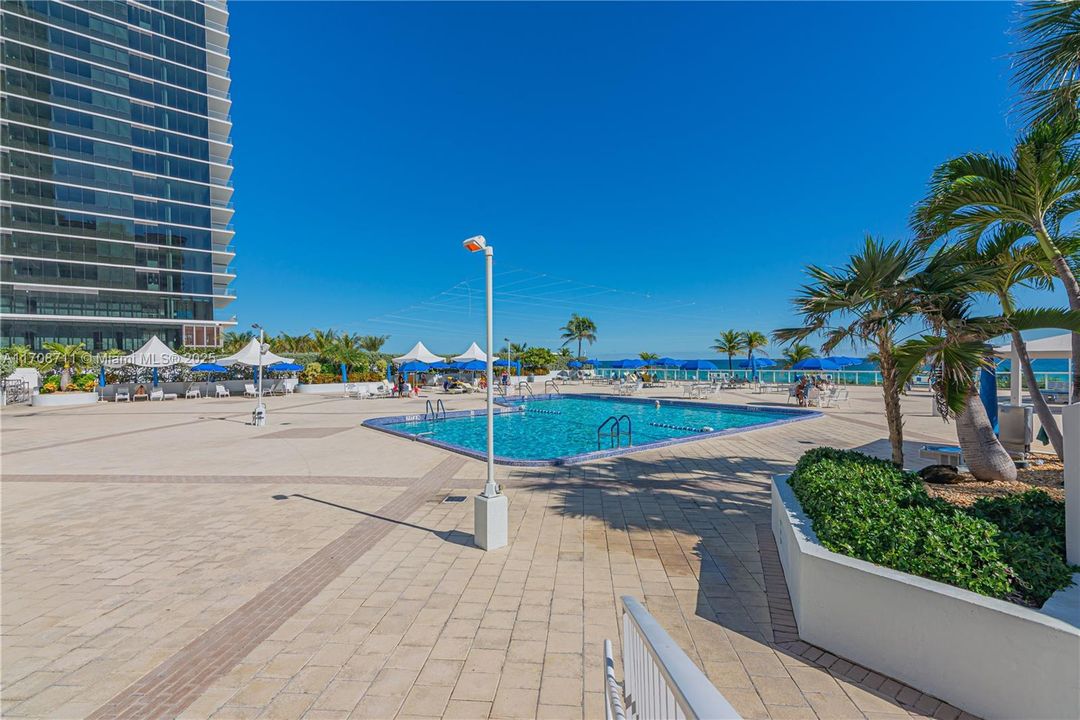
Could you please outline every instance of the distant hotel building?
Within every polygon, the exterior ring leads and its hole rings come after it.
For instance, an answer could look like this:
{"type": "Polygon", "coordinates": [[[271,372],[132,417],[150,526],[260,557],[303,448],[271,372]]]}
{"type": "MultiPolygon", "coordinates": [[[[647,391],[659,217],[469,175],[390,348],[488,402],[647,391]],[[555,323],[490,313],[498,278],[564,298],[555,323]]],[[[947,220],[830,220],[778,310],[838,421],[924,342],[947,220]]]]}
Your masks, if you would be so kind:
{"type": "Polygon", "coordinates": [[[134,349],[154,334],[171,345],[215,346],[227,322],[216,317],[234,298],[228,286],[232,280],[231,140],[228,12],[224,0],[81,0],[3,0],[0,102],[0,185],[0,345],[25,344],[38,349],[43,342],[84,343],[89,350],[134,349]]]}

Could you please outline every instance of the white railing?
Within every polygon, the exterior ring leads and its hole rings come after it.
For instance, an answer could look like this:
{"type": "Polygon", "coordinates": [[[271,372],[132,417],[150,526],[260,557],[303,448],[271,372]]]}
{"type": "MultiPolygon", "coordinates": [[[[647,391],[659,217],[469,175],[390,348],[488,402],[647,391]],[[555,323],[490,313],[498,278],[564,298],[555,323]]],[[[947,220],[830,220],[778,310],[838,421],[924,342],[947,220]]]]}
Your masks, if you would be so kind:
{"type": "Polygon", "coordinates": [[[636,599],[623,595],[623,630],[622,651],[624,682],[621,690],[615,678],[610,642],[605,642],[605,705],[608,720],[651,720],[740,719],[738,713],[662,627],[636,599]]]}

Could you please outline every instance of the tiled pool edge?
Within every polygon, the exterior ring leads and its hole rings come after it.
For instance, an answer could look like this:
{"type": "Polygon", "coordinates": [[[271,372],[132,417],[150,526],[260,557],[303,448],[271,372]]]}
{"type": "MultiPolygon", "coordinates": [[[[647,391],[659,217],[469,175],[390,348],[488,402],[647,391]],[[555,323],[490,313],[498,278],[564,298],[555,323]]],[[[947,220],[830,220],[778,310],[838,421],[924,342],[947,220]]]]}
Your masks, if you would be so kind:
{"type": "MultiPolygon", "coordinates": [[[[493,458],[496,464],[523,467],[568,466],[627,454],[784,425],[800,421],[824,417],[821,411],[787,407],[739,405],[727,403],[703,403],[684,400],[665,400],[661,403],[669,406],[714,409],[736,409],[742,411],[779,413],[793,416],[747,427],[731,428],[642,444],[576,454],[553,459],[526,460],[497,455],[493,458]]],[[[372,418],[362,421],[362,426],[450,451],[480,460],[486,460],[486,454],[466,447],[398,430],[388,426],[408,422],[426,419],[423,413],[372,418]]],[[[539,394],[522,398],[496,398],[495,414],[522,412],[521,404],[531,401],[549,400],[564,397],[614,400],[643,404],[654,404],[657,398],[628,397],[588,393],[568,395],[539,394]]],[[[445,418],[472,417],[486,414],[486,408],[471,410],[448,411],[445,418]]]]}

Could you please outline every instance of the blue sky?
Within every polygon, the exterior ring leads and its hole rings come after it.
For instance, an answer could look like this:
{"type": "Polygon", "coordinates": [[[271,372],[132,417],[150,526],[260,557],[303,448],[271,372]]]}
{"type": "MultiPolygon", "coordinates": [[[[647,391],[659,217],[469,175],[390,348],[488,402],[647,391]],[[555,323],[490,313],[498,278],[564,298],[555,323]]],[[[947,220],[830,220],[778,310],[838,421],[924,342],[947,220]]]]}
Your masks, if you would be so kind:
{"type": "Polygon", "coordinates": [[[593,354],[609,358],[649,351],[678,356],[702,356],[722,328],[770,330],[793,323],[789,305],[806,263],[840,264],[868,232],[898,239],[935,163],[969,149],[1008,151],[1018,123],[1008,117],[1011,3],[426,4],[235,2],[231,14],[238,301],[228,308],[244,328],[253,322],[295,334],[317,327],[391,335],[387,350],[405,350],[419,338],[437,352],[458,352],[482,336],[482,265],[459,246],[466,236],[482,232],[496,248],[497,284],[503,288],[496,310],[496,335],[539,345],[558,345],[558,328],[574,309],[595,319],[600,330],[593,354]]]}

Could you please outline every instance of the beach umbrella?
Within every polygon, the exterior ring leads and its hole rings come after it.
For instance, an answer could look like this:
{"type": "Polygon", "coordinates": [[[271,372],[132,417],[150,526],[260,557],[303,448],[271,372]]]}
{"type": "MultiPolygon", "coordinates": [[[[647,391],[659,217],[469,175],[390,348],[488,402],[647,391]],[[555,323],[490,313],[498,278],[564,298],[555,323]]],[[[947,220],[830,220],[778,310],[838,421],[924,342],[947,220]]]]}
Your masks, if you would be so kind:
{"type": "Polygon", "coordinates": [[[298,372],[304,370],[303,366],[295,363],[281,362],[267,366],[266,369],[273,372],[298,372]]]}
{"type": "Polygon", "coordinates": [[[656,361],[655,365],[662,367],[668,367],[681,368],[684,363],[684,361],[668,357],[664,357],[656,361]]]}
{"type": "Polygon", "coordinates": [[[456,363],[456,369],[466,371],[477,372],[486,370],[486,361],[476,360],[466,362],[456,363]]]}
{"type": "Polygon", "coordinates": [[[841,367],[844,367],[862,364],[865,360],[861,358],[845,356],[831,356],[825,359],[832,361],[841,367]]]}
{"type": "Polygon", "coordinates": [[[831,371],[840,370],[843,366],[835,362],[829,358],[810,358],[794,364],[791,369],[804,370],[822,370],[831,371]]]}
{"type": "Polygon", "coordinates": [[[700,370],[718,370],[717,366],[712,362],[708,360],[691,360],[683,363],[680,367],[685,370],[699,371],[700,370]]]}
{"type": "Polygon", "coordinates": [[[520,369],[520,363],[517,361],[510,361],[505,359],[499,358],[494,361],[493,364],[494,367],[512,367],[516,369],[520,369]]]}
{"type": "Polygon", "coordinates": [[[590,365],[596,367],[600,364],[600,360],[593,358],[595,359],[588,359],[583,362],[587,365],[590,365]]]}
{"type": "Polygon", "coordinates": [[[750,360],[743,360],[739,362],[739,367],[743,369],[752,369],[773,367],[777,366],[777,362],[769,358],[753,356],[750,360]]]}
{"type": "Polygon", "coordinates": [[[418,361],[410,361],[404,363],[398,367],[399,371],[404,373],[424,371],[428,369],[430,364],[418,361]]]}
{"type": "Polygon", "coordinates": [[[429,369],[438,370],[443,370],[452,369],[456,368],[457,364],[458,363],[437,362],[429,364],[429,369]]]}
{"type": "Polygon", "coordinates": [[[617,361],[613,365],[613,367],[624,369],[637,369],[645,366],[649,363],[640,359],[632,358],[617,361]]]}
{"type": "Polygon", "coordinates": [[[576,360],[572,360],[568,362],[568,367],[576,369],[583,367],[583,363],[576,360]]]}
{"type": "Polygon", "coordinates": [[[207,373],[206,386],[206,392],[209,396],[209,382],[210,374],[215,373],[224,373],[228,372],[228,368],[222,366],[214,363],[207,362],[194,365],[191,369],[192,372],[203,372],[207,373]]]}

